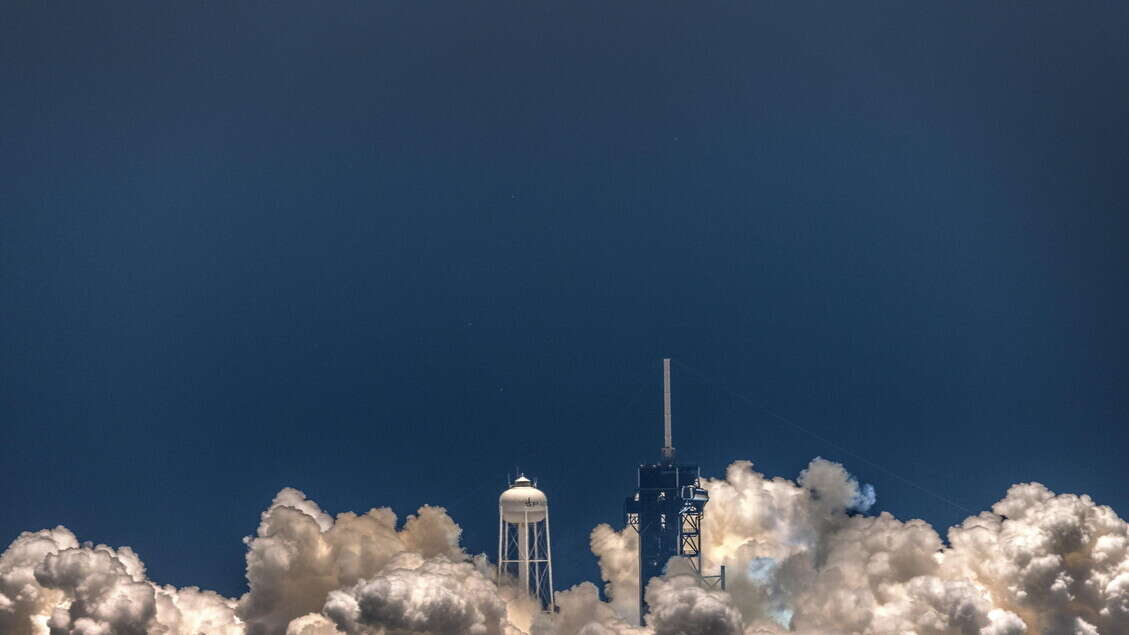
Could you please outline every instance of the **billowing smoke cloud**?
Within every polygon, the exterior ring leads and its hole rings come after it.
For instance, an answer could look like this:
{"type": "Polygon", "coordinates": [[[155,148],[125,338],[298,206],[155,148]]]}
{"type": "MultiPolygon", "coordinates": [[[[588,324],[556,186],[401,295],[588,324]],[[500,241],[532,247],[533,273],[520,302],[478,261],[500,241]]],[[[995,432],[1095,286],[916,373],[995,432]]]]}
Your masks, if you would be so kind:
{"type": "Polygon", "coordinates": [[[559,611],[556,615],[541,614],[532,626],[531,635],[652,635],[652,630],[634,627],[625,622],[610,605],[601,601],[597,589],[593,584],[586,582],[556,594],[556,601],[559,611]]]}
{"type": "Polygon", "coordinates": [[[727,591],[705,589],[674,560],[667,576],[653,580],[645,591],[650,610],[645,626],[633,625],[638,595],[635,533],[601,524],[592,531],[591,547],[600,564],[606,602],[595,585],[588,582],[558,593],[559,613],[543,614],[507,580],[495,580],[495,569],[484,556],[470,557],[459,544],[461,530],[442,508],[424,506],[400,524],[390,509],[330,516],[296,489],[283,489],[264,513],[255,536],[246,539],[249,592],[236,600],[194,588],[163,587],[148,579],[142,560],[130,549],[82,543],[65,527],[20,534],[0,556],[0,633],[18,635],[108,634],[227,635],[403,635],[414,633],[453,635],[745,635],[793,632],[807,634],[1129,634],[1129,526],[1111,510],[1085,496],[1057,495],[1039,484],[1016,484],[994,507],[948,530],[946,541],[925,521],[863,515],[875,502],[874,490],[857,482],[838,464],[816,458],[795,481],[758,475],[747,461],[731,464],[724,478],[704,482],[710,493],[703,529],[705,568],[711,573],[726,565],[727,591]]]}
{"type": "Polygon", "coordinates": [[[362,515],[342,512],[335,520],[297,490],[285,488],[262,515],[256,538],[248,538],[247,573],[250,591],[239,600],[237,613],[244,622],[250,635],[284,632],[291,620],[307,614],[321,612],[330,591],[349,588],[380,573],[400,554],[413,553],[423,558],[444,558],[457,563],[468,558],[458,543],[461,530],[443,509],[424,506],[397,531],[397,518],[390,509],[373,509],[362,515]]]}
{"type": "Polygon", "coordinates": [[[1086,496],[1057,495],[1038,484],[1016,485],[989,511],[973,517],[948,532],[948,545],[929,525],[919,520],[902,522],[885,513],[874,516],[856,515],[874,503],[873,489],[860,485],[839,465],[816,458],[795,483],[782,479],[768,479],[753,471],[749,462],[731,464],[724,479],[705,482],[711,496],[703,527],[706,572],[727,564],[728,592],[746,624],[746,632],[857,633],[1129,633],[1129,527],[1110,508],[1098,505],[1086,496]]]}
{"type": "Polygon", "coordinates": [[[743,630],[741,613],[732,605],[732,599],[727,593],[705,590],[692,575],[675,575],[665,579],[655,579],[646,590],[646,600],[651,609],[649,621],[656,635],[679,635],[693,633],[704,635],[739,635],[743,630]]]}
{"type": "Polygon", "coordinates": [[[590,538],[592,552],[598,559],[602,578],[606,581],[605,591],[610,603],[620,617],[629,619],[638,613],[639,593],[638,534],[628,526],[618,532],[606,524],[601,524],[592,530],[590,538]]]}
{"type": "Polygon", "coordinates": [[[148,633],[237,635],[245,632],[234,611],[236,603],[215,593],[191,587],[180,589],[158,586],[147,580],[142,560],[129,548],[113,549],[104,545],[80,544],[73,534],[63,526],[54,529],[22,533],[0,557],[0,632],[15,635],[47,634],[58,635],[144,634],[148,633]]]}
{"type": "Polygon", "coordinates": [[[484,559],[476,562],[452,562],[442,555],[427,560],[418,553],[406,553],[399,556],[378,574],[347,589],[331,592],[323,610],[343,632],[350,633],[472,633],[476,635],[501,635],[507,630],[506,605],[500,596],[484,559]]]}

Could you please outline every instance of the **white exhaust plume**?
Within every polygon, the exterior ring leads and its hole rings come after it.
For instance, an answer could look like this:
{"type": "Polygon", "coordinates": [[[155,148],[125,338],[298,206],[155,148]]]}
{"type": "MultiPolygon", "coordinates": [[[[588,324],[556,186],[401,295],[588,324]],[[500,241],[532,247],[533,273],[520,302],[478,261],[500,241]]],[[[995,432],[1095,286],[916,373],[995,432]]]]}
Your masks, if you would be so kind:
{"type": "Polygon", "coordinates": [[[248,538],[247,574],[250,591],[239,600],[237,614],[245,622],[249,635],[283,633],[290,621],[308,613],[320,612],[330,591],[344,589],[379,574],[399,553],[414,552],[425,558],[443,557],[452,561],[462,561],[467,557],[458,543],[461,530],[443,509],[424,506],[397,531],[395,514],[390,509],[374,509],[362,515],[343,513],[333,519],[299,491],[288,488],[281,491],[262,516],[256,538],[248,538]]]}
{"type": "Polygon", "coordinates": [[[76,633],[85,635],[151,633],[239,635],[246,632],[234,612],[235,602],[212,592],[191,587],[179,589],[158,586],[147,580],[143,563],[128,546],[116,550],[103,545],[80,544],[72,533],[63,526],[55,529],[21,533],[0,557],[0,632],[15,635],[76,633]]]}
{"type": "Polygon", "coordinates": [[[652,631],[628,625],[620,619],[611,606],[601,601],[597,588],[592,583],[584,582],[568,590],[556,593],[556,602],[560,613],[552,616],[541,614],[534,623],[530,635],[651,635],[652,631]]]}
{"type": "Polygon", "coordinates": [[[698,583],[696,577],[689,575],[673,575],[666,579],[658,578],[651,582],[646,590],[646,602],[651,608],[649,621],[656,635],[679,635],[691,633],[703,635],[730,635],[742,632],[742,615],[732,604],[731,598],[727,593],[705,590],[698,583]]]}
{"type": "Polygon", "coordinates": [[[428,560],[413,551],[398,556],[378,574],[347,589],[331,591],[323,610],[342,631],[349,633],[472,633],[484,635],[502,635],[506,630],[506,605],[499,595],[486,562],[451,562],[441,555],[428,560]]]}
{"type": "Polygon", "coordinates": [[[637,597],[637,539],[633,532],[600,525],[592,531],[591,546],[598,559],[608,601],[602,601],[595,585],[586,582],[556,595],[560,613],[542,614],[504,579],[499,583],[484,556],[470,557],[459,544],[460,529],[442,508],[424,506],[400,525],[388,508],[330,516],[296,489],[283,489],[263,514],[256,536],[246,538],[249,592],[235,600],[192,587],[178,589],[149,581],[142,560],[130,549],[82,543],[65,527],[20,534],[0,556],[0,633],[16,635],[110,634],[221,635],[669,635],[745,635],[793,632],[807,634],[1129,634],[1129,526],[1111,510],[1085,496],[1057,495],[1037,483],[1015,485],[998,504],[948,531],[947,543],[924,521],[860,515],[874,503],[874,490],[858,483],[838,464],[816,458],[795,482],[758,475],[747,461],[732,464],[723,478],[703,482],[710,494],[702,533],[706,571],[727,565],[727,592],[704,590],[677,565],[645,589],[650,611],[644,627],[627,623],[637,597]]]}
{"type": "Polygon", "coordinates": [[[636,615],[638,611],[639,586],[638,533],[629,527],[616,531],[611,526],[602,523],[592,530],[590,537],[592,552],[598,559],[602,579],[606,581],[605,592],[612,607],[621,618],[636,615]]]}

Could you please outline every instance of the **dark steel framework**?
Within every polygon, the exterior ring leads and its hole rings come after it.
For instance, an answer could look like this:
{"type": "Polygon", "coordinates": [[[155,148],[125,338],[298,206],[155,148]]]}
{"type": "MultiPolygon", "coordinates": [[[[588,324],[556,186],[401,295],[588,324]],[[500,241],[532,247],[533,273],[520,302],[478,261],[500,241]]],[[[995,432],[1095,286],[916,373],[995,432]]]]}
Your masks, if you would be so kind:
{"type": "Polygon", "coordinates": [[[663,391],[664,445],[661,449],[661,459],[659,464],[640,465],[637,474],[637,492],[625,501],[626,523],[637,531],[639,538],[639,623],[642,624],[647,607],[644,597],[647,583],[653,578],[662,575],[671,559],[677,557],[684,558],[704,587],[725,589],[725,567],[721,566],[720,575],[702,576],[701,530],[704,508],[709,499],[708,492],[700,486],[700,471],[697,465],[675,464],[675,449],[672,444],[670,373],[670,358],[663,358],[663,391]]]}
{"type": "Polygon", "coordinates": [[[719,576],[701,576],[701,522],[705,505],[708,501],[708,492],[700,486],[700,471],[698,465],[680,465],[661,463],[652,465],[639,465],[637,477],[637,492],[625,500],[625,512],[628,525],[636,530],[639,536],[639,587],[640,625],[646,610],[644,595],[647,583],[654,577],[662,575],[670,559],[674,557],[685,558],[695,574],[707,581],[719,576]]]}

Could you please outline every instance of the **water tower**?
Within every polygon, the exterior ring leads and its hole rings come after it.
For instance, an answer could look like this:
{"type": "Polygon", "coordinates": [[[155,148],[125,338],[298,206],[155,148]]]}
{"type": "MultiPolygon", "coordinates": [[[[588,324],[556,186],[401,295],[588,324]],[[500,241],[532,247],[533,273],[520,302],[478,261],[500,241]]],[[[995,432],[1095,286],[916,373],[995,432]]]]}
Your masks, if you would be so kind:
{"type": "Polygon", "coordinates": [[[520,586],[531,596],[539,599],[543,611],[554,611],[548,504],[546,495],[524,476],[519,476],[501,495],[499,501],[499,553],[498,562],[499,582],[504,573],[517,579],[520,586]]]}

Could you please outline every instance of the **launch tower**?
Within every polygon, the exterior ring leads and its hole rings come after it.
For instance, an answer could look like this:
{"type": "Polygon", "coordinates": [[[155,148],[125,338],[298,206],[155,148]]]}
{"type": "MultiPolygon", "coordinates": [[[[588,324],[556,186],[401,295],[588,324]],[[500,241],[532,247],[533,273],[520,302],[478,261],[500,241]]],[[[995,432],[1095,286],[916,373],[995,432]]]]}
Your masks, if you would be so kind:
{"type": "Polygon", "coordinates": [[[637,476],[637,492],[625,501],[626,523],[639,533],[639,624],[647,610],[644,595],[647,583],[654,577],[662,575],[671,557],[681,557],[686,559],[696,574],[707,582],[724,584],[723,576],[701,576],[701,525],[704,507],[708,500],[708,492],[700,486],[700,471],[697,465],[676,463],[671,431],[670,362],[669,358],[663,360],[664,442],[659,463],[639,465],[637,476]]]}

